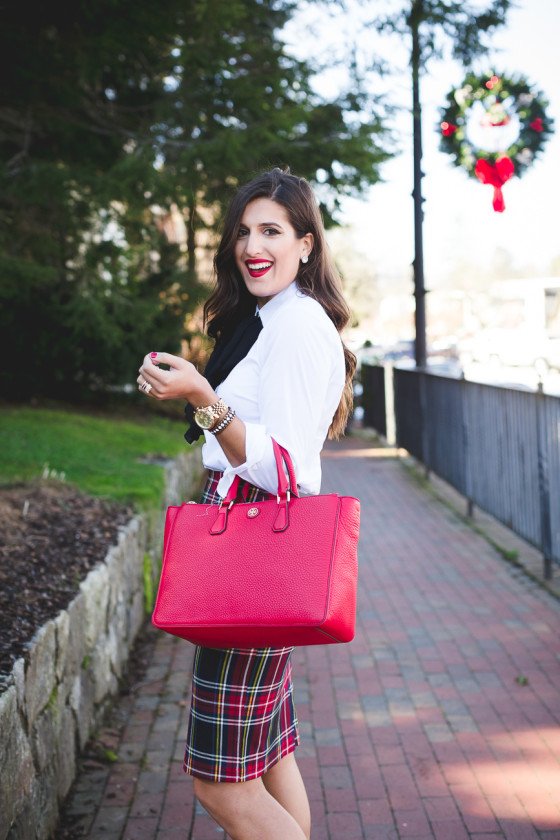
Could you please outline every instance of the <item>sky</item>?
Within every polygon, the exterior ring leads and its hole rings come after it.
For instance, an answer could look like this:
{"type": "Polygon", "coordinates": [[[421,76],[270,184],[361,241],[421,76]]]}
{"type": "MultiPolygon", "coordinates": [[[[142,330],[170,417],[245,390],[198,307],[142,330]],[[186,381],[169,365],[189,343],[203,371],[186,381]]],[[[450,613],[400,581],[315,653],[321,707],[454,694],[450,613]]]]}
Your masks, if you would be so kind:
{"type": "MultiPolygon", "coordinates": [[[[425,199],[424,250],[426,287],[435,288],[444,284],[447,276],[463,259],[485,268],[500,248],[510,253],[514,268],[542,275],[550,273],[550,262],[560,255],[559,214],[560,184],[560,134],[553,134],[539,159],[523,175],[508,182],[503,190],[507,210],[497,214],[492,208],[492,187],[484,186],[453,165],[451,157],[438,150],[440,113],[450,89],[461,85],[466,72],[457,62],[431,60],[421,81],[423,116],[423,194],[425,199]]],[[[405,107],[393,123],[402,151],[382,168],[383,183],[375,186],[363,200],[345,200],[343,222],[350,226],[352,244],[372,261],[379,276],[387,278],[407,276],[414,254],[413,229],[412,175],[411,100],[407,44],[386,35],[380,49],[402,66],[403,74],[392,81],[391,96],[405,107]]],[[[560,133],[560,2],[556,0],[516,0],[516,8],[510,9],[507,26],[496,31],[489,54],[476,65],[476,72],[523,76],[549,100],[548,113],[560,133]]],[[[355,33],[361,30],[360,12],[332,22],[319,21],[308,8],[305,20],[296,23],[291,34],[302,54],[313,45],[313,35],[321,34],[323,49],[333,49],[344,36],[344,26],[355,33]],[[313,33],[306,41],[305,32],[313,33]]],[[[361,42],[364,49],[380,50],[378,34],[364,29],[361,42]]],[[[332,89],[333,79],[326,74],[319,84],[326,94],[332,89]]],[[[357,2],[358,7],[384,7],[384,0],[373,0],[368,4],[357,2]]]]}

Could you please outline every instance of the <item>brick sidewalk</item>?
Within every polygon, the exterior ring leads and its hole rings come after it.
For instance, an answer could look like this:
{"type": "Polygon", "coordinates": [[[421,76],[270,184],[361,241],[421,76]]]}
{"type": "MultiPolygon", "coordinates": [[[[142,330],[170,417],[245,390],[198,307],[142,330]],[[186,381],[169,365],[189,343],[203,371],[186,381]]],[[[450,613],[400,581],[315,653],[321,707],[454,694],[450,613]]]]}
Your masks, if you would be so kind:
{"type": "MultiPolygon", "coordinates": [[[[329,446],[324,457],[324,490],[359,496],[362,504],[357,635],[352,645],[301,648],[294,652],[294,671],[302,744],[296,753],[309,792],[313,817],[312,840],[499,840],[560,840],[560,603],[504,561],[490,545],[411,478],[408,472],[384,450],[358,440],[329,446]]],[[[181,770],[187,723],[191,646],[160,633],[149,650],[147,674],[121,702],[99,740],[119,757],[113,764],[87,761],[69,799],[69,814],[76,822],[76,835],[94,840],[223,840],[224,834],[193,800],[192,781],[181,770]]]]}

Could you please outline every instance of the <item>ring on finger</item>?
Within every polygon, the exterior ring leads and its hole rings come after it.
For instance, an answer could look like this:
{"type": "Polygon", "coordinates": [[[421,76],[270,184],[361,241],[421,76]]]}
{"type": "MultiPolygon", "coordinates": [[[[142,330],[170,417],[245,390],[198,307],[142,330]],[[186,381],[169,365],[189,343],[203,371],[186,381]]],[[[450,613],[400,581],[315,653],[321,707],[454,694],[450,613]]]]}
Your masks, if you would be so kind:
{"type": "Polygon", "coordinates": [[[141,390],[142,390],[147,394],[149,394],[152,389],[152,385],[149,382],[145,381],[139,386],[141,390]]]}

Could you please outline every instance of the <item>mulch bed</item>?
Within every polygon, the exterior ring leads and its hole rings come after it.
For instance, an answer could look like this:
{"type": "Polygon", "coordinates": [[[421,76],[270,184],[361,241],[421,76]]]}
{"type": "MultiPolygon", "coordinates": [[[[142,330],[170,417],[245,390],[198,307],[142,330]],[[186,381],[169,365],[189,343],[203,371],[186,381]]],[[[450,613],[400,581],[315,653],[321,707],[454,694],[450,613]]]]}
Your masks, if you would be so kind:
{"type": "Polygon", "coordinates": [[[131,509],[113,502],[109,503],[86,496],[74,488],[60,483],[43,482],[0,489],[0,676],[9,674],[15,661],[26,654],[28,644],[37,630],[69,605],[79,590],[80,583],[91,569],[104,559],[109,548],[117,542],[119,528],[127,524],[133,514],[131,509]]]}

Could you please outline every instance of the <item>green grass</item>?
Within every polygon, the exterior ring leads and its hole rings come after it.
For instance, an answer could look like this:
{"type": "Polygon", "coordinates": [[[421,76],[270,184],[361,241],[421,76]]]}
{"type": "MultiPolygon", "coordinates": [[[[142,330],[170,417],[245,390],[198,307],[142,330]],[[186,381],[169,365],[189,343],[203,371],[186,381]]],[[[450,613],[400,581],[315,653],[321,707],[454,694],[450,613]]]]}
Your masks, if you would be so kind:
{"type": "Polygon", "coordinates": [[[64,473],[66,481],[79,487],[88,494],[134,504],[140,510],[160,505],[164,484],[163,467],[141,463],[139,459],[149,457],[173,458],[188,447],[183,438],[185,424],[164,418],[150,415],[133,419],[110,415],[92,415],[70,410],[43,409],[26,407],[1,407],[0,414],[0,481],[3,485],[41,478],[46,466],[57,474],[64,473]]]}

